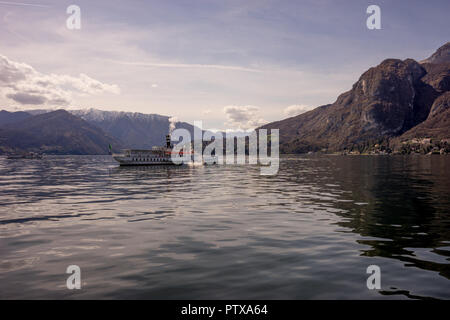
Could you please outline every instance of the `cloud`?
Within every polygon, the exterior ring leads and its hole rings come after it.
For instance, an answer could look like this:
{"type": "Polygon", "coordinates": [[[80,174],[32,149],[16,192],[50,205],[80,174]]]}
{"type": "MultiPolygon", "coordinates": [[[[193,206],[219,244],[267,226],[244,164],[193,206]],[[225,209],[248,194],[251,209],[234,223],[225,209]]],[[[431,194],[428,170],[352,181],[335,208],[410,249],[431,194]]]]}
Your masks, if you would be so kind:
{"type": "Polygon", "coordinates": [[[30,94],[24,93],[15,93],[13,94],[7,94],[6,97],[20,103],[20,104],[31,105],[39,105],[43,104],[47,101],[44,97],[37,95],[30,94]]]}
{"type": "Polygon", "coordinates": [[[304,113],[313,109],[313,107],[306,105],[290,105],[283,110],[284,115],[290,117],[291,117],[304,113]]]}
{"type": "Polygon", "coordinates": [[[258,69],[231,65],[207,64],[194,64],[172,63],[165,63],[143,62],[134,62],[114,60],[108,60],[111,62],[119,64],[135,66],[149,67],[170,68],[191,68],[210,69],[214,69],[235,71],[250,72],[254,72],[258,73],[263,71],[258,69]]]}
{"type": "Polygon", "coordinates": [[[117,94],[121,92],[117,85],[106,84],[92,78],[85,74],[81,74],[77,77],[68,75],[48,74],[44,74],[37,71],[29,65],[13,61],[0,54],[0,81],[1,93],[6,97],[22,105],[37,105],[60,106],[65,106],[71,103],[73,94],[88,95],[93,95],[107,92],[117,94]]]}
{"type": "Polygon", "coordinates": [[[256,106],[235,106],[232,105],[224,107],[223,111],[224,111],[228,120],[224,124],[233,128],[231,129],[238,130],[247,130],[256,128],[267,123],[267,121],[259,117],[258,115],[260,108],[256,106]]]}
{"type": "Polygon", "coordinates": [[[22,3],[16,2],[14,2],[0,1],[0,5],[6,5],[23,6],[27,6],[38,7],[47,8],[51,6],[44,4],[22,3]]]}

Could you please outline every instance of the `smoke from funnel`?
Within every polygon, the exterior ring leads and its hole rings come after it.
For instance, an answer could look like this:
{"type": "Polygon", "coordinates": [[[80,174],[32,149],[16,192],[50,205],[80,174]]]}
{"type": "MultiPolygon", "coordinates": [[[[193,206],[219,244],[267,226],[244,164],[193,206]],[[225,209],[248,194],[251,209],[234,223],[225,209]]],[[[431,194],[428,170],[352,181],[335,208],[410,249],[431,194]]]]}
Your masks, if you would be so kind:
{"type": "Polygon", "coordinates": [[[178,122],[178,118],[174,117],[170,117],[172,118],[169,118],[169,135],[174,130],[176,126],[174,125],[178,122]]]}

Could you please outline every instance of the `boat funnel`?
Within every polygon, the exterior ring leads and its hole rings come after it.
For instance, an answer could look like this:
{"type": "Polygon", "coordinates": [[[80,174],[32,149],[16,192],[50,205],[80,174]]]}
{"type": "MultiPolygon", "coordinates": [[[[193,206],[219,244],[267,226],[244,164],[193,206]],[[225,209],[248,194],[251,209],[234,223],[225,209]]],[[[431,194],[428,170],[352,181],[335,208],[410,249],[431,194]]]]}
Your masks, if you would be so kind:
{"type": "Polygon", "coordinates": [[[171,148],[171,137],[169,133],[167,136],[166,134],[166,146],[167,148],[171,148]]]}

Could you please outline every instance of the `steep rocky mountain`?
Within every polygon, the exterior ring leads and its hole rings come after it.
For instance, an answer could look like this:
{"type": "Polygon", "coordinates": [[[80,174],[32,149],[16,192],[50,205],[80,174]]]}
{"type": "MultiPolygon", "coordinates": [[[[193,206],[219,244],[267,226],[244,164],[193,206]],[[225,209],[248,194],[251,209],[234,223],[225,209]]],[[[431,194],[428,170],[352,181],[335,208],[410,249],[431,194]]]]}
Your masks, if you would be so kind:
{"type": "Polygon", "coordinates": [[[433,54],[428,58],[420,62],[423,63],[427,63],[438,64],[443,63],[450,62],[450,42],[447,42],[446,44],[441,47],[433,54]]]}
{"type": "MultiPolygon", "coordinates": [[[[412,59],[387,59],[363,73],[350,90],[340,95],[334,103],[322,106],[300,115],[268,124],[261,128],[280,129],[280,151],[286,153],[299,153],[311,151],[369,151],[377,146],[382,146],[386,149],[401,149],[411,141],[435,139],[450,142],[449,107],[450,75],[450,43],[446,43],[428,58],[419,63],[412,59]]],[[[110,142],[116,150],[120,147],[145,148],[163,144],[171,122],[169,117],[153,114],[105,111],[93,109],[64,111],[35,110],[11,113],[4,111],[0,111],[0,152],[19,150],[42,151],[49,153],[106,154],[110,142]]],[[[176,127],[186,129],[193,133],[193,126],[184,122],[176,122],[176,127]]]]}
{"type": "Polygon", "coordinates": [[[445,127],[445,122],[435,122],[438,116],[445,107],[448,96],[444,94],[450,90],[450,63],[449,58],[450,46],[448,42],[428,59],[424,60],[421,64],[411,59],[402,60],[394,59],[384,60],[381,64],[366,71],[353,86],[351,90],[340,95],[333,104],[325,105],[298,116],[271,123],[261,127],[266,129],[276,128],[280,129],[280,151],[287,153],[298,153],[323,150],[329,152],[345,150],[353,150],[364,151],[377,144],[384,144],[388,146],[391,139],[405,134],[405,139],[415,134],[424,134],[432,138],[439,132],[439,137],[450,137],[450,127],[445,127]],[[439,130],[428,130],[429,126],[441,126],[439,130]],[[416,130],[411,130],[420,124],[424,124],[416,130]]]}
{"type": "MultiPolygon", "coordinates": [[[[101,128],[103,131],[121,141],[123,145],[129,148],[152,148],[150,147],[164,144],[165,140],[165,136],[169,131],[170,121],[170,117],[156,114],[148,114],[128,112],[104,111],[90,108],[92,109],[74,110],[68,111],[73,114],[80,117],[91,124],[101,128]]],[[[193,126],[184,122],[174,122],[175,128],[185,128],[193,134],[193,126]]]]}
{"type": "Polygon", "coordinates": [[[445,141],[450,144],[450,91],[447,91],[436,99],[433,104],[426,120],[404,133],[399,137],[392,139],[391,143],[396,149],[401,148],[402,144],[410,142],[414,140],[421,139],[432,138],[441,141],[445,141]]]}
{"type": "Polygon", "coordinates": [[[0,153],[27,151],[43,152],[50,154],[107,154],[109,143],[116,148],[121,148],[121,143],[116,139],[104,133],[101,129],[94,126],[80,118],[71,114],[64,110],[59,110],[27,117],[24,119],[0,126],[0,153]]]}

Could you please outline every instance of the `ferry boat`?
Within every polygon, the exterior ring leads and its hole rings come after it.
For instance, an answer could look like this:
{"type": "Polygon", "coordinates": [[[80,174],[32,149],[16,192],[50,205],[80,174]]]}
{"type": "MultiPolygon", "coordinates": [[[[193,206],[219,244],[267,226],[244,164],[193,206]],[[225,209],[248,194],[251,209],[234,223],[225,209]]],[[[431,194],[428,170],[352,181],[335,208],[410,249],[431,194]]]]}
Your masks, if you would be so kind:
{"type": "MultiPolygon", "coordinates": [[[[154,146],[151,150],[135,149],[126,149],[120,154],[112,154],[113,158],[122,166],[134,166],[143,165],[147,166],[154,165],[180,165],[173,162],[172,159],[172,151],[173,147],[171,143],[170,133],[169,135],[166,135],[166,146],[154,146]]],[[[217,164],[217,158],[213,157],[212,159],[202,159],[202,164],[217,164]]],[[[193,152],[191,155],[191,159],[195,158],[193,152]]]]}

